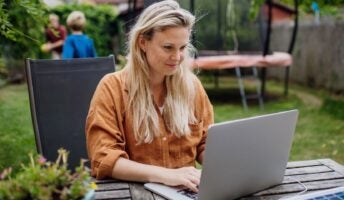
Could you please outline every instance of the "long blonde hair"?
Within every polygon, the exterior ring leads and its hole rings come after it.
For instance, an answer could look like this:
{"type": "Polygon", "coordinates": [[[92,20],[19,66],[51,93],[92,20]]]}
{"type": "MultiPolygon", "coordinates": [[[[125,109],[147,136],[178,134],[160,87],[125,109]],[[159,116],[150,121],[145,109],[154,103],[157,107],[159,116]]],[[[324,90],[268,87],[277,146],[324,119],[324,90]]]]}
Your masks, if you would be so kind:
{"type": "MultiPolygon", "coordinates": [[[[127,81],[129,93],[129,100],[128,107],[133,116],[133,131],[138,144],[143,143],[151,143],[155,137],[160,135],[159,126],[159,118],[153,103],[152,93],[150,87],[150,73],[148,64],[144,53],[139,46],[138,41],[141,35],[149,40],[153,37],[154,32],[161,31],[167,28],[174,27],[183,27],[188,28],[191,32],[195,19],[193,15],[187,11],[181,8],[177,2],[171,0],[167,0],[153,4],[144,10],[131,30],[128,43],[128,62],[125,68],[128,72],[128,77],[127,81]]],[[[189,135],[190,131],[188,123],[194,123],[196,120],[194,114],[194,107],[195,87],[193,79],[193,74],[191,70],[192,45],[188,44],[188,50],[184,52],[184,59],[178,68],[175,74],[166,77],[164,82],[167,92],[164,104],[163,116],[167,129],[172,133],[179,137],[189,135]]]]}

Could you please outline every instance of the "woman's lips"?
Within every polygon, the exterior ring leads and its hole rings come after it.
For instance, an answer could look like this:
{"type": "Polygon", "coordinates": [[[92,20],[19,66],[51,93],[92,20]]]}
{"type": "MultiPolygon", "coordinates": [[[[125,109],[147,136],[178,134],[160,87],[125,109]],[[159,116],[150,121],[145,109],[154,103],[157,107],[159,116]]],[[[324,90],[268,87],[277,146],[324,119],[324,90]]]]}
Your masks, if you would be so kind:
{"type": "Polygon", "coordinates": [[[175,68],[179,65],[177,64],[166,64],[166,65],[171,68],[175,68]]]}

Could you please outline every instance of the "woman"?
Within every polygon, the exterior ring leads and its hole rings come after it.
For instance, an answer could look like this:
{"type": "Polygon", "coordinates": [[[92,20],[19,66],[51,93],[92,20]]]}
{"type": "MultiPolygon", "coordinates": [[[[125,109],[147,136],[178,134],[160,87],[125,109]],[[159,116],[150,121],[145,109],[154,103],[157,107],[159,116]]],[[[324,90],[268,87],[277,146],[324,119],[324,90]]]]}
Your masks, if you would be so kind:
{"type": "Polygon", "coordinates": [[[104,77],[99,84],[92,100],[86,124],[88,154],[91,161],[92,175],[99,179],[107,177],[131,181],[156,182],[174,186],[183,185],[196,192],[200,180],[200,171],[195,168],[195,161],[202,163],[208,126],[213,122],[213,110],[208,98],[200,82],[195,75],[191,72],[190,35],[195,18],[187,11],[180,8],[177,2],[170,0],[152,4],[143,12],[130,32],[128,47],[128,62],[124,69],[104,77]]]}

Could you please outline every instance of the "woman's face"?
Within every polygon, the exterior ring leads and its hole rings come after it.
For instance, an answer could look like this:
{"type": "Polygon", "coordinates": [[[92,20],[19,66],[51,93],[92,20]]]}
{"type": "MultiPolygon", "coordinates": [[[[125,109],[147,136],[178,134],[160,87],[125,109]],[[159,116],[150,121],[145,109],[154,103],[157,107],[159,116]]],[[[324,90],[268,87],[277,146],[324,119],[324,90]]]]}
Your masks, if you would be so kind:
{"type": "Polygon", "coordinates": [[[142,37],[140,37],[139,43],[140,47],[145,53],[148,63],[150,70],[151,79],[158,80],[162,79],[166,76],[174,74],[177,70],[180,64],[184,58],[184,54],[187,45],[189,41],[189,37],[190,33],[188,29],[183,27],[171,27],[173,28],[168,28],[160,32],[155,32],[151,40],[148,40],[142,37]]]}

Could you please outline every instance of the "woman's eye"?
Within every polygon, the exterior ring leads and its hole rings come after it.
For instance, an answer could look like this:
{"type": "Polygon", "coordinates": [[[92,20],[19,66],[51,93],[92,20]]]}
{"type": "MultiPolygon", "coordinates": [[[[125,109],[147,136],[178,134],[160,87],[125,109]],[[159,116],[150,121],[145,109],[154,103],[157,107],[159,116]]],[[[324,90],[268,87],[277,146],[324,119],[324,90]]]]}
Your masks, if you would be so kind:
{"type": "Polygon", "coordinates": [[[171,46],[164,46],[164,49],[169,50],[173,49],[172,48],[171,46]]]}

